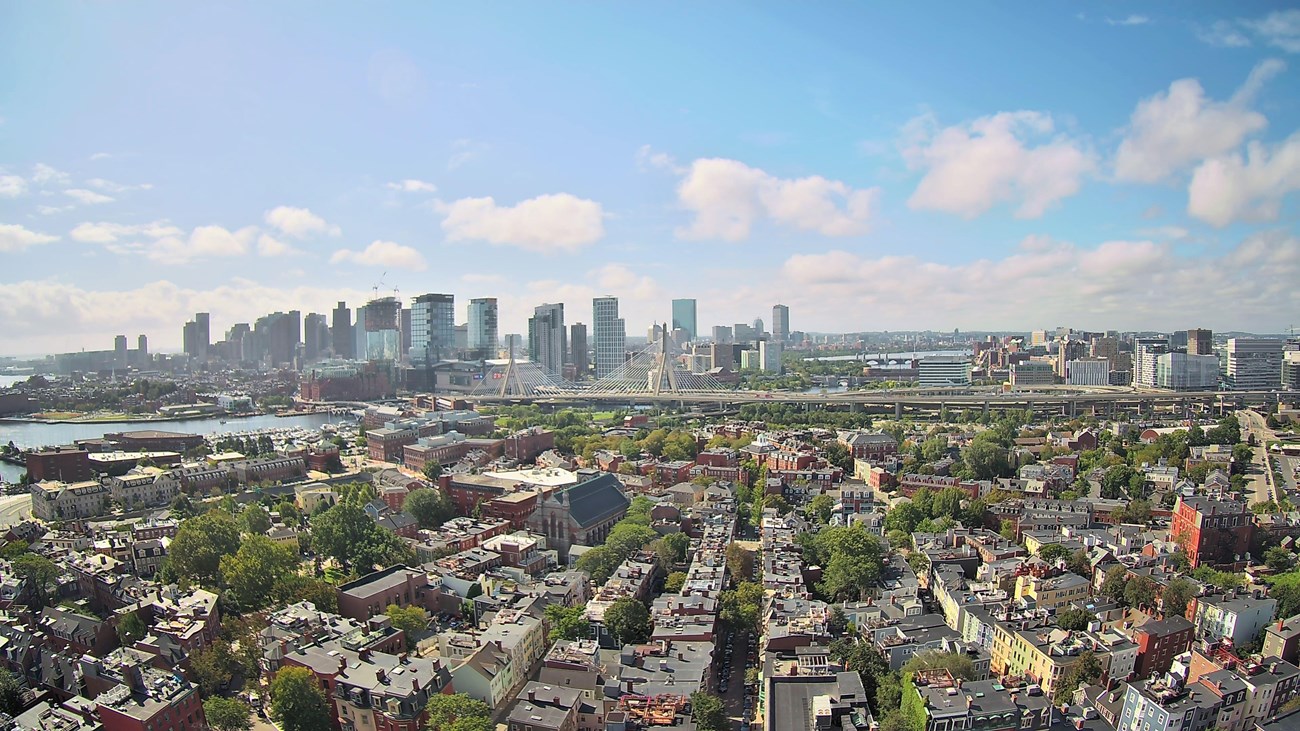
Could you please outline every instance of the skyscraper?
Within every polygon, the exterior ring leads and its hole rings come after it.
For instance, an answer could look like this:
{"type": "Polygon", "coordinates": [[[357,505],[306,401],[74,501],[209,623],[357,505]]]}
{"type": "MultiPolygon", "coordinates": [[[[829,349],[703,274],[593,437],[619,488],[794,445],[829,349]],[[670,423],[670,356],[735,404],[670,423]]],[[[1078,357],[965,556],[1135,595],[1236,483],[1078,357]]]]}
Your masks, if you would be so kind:
{"type": "Polygon", "coordinates": [[[116,335],[114,341],[114,369],[125,369],[127,366],[127,337],[124,335],[116,335]]]}
{"type": "Polygon", "coordinates": [[[785,342],[789,340],[790,331],[789,322],[789,309],[787,305],[778,304],[773,307],[772,320],[772,339],[779,342],[785,342]]]}
{"type": "Polygon", "coordinates": [[[732,341],[732,328],[728,326],[713,326],[712,330],[714,342],[720,344],[730,344],[732,341]]]}
{"type": "Polygon", "coordinates": [[[540,365],[547,373],[559,376],[562,372],[567,349],[567,333],[564,323],[563,303],[557,304],[544,304],[536,307],[534,316],[529,319],[528,343],[530,360],[540,365]]]}
{"type": "Polygon", "coordinates": [[[343,359],[351,359],[356,356],[355,339],[350,311],[345,302],[339,301],[332,313],[331,331],[333,350],[335,357],[343,359]]]}
{"type": "Polygon", "coordinates": [[[499,344],[498,335],[498,307],[496,298],[477,298],[470,301],[468,313],[468,348],[475,353],[477,357],[488,359],[496,357],[499,344]]]}
{"type": "MultiPolygon", "coordinates": [[[[593,320],[592,335],[595,357],[595,376],[599,379],[614,371],[623,364],[626,350],[626,336],[624,319],[619,318],[619,307],[618,298],[611,296],[593,298],[593,320]]],[[[675,300],[674,311],[678,307],[675,300]]],[[[692,319],[693,317],[693,300],[692,305],[692,319]]]]}
{"type": "Polygon", "coordinates": [[[674,299],[671,306],[672,316],[672,326],[669,330],[684,330],[688,335],[689,340],[695,340],[698,334],[696,312],[696,299],[674,299]]]}
{"type": "Polygon", "coordinates": [[[185,324],[183,331],[183,352],[199,363],[206,362],[210,343],[209,313],[196,313],[193,320],[185,324]]]}
{"type": "Polygon", "coordinates": [[[585,376],[589,366],[589,357],[587,331],[586,325],[582,323],[575,323],[570,328],[570,344],[571,350],[570,363],[574,366],[575,374],[578,378],[585,376]]]}
{"type": "Polygon", "coordinates": [[[142,361],[147,360],[148,350],[148,342],[146,334],[140,334],[138,337],[138,350],[142,361]]]}
{"type": "Polygon", "coordinates": [[[450,294],[425,294],[414,298],[411,309],[409,360],[412,364],[427,366],[451,357],[455,347],[454,316],[454,296],[450,294]]]}
{"type": "Polygon", "coordinates": [[[321,359],[328,348],[330,341],[329,331],[325,314],[313,313],[307,314],[304,320],[303,354],[306,363],[312,363],[321,359]]]}
{"type": "Polygon", "coordinates": [[[1191,329],[1187,331],[1187,353],[1190,355],[1214,355],[1213,346],[1213,333],[1210,329],[1191,329]]]}
{"type": "Polygon", "coordinates": [[[367,302],[364,315],[364,329],[366,337],[366,359],[371,360],[389,360],[396,361],[401,358],[402,336],[400,330],[402,306],[399,300],[394,297],[385,297],[367,302]]]}
{"type": "Polygon", "coordinates": [[[365,324],[366,312],[366,306],[362,305],[356,309],[354,324],[351,329],[353,334],[352,353],[353,358],[359,360],[369,360],[368,351],[368,335],[365,324]]]}

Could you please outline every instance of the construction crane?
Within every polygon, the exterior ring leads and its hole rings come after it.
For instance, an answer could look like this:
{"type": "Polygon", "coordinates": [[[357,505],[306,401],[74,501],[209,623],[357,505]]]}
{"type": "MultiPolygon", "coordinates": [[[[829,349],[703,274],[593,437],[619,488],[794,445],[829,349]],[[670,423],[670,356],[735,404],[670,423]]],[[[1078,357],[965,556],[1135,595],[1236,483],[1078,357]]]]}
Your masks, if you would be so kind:
{"type": "Polygon", "coordinates": [[[372,299],[378,300],[378,293],[380,286],[385,284],[386,270],[381,276],[379,280],[372,286],[372,299]]]}

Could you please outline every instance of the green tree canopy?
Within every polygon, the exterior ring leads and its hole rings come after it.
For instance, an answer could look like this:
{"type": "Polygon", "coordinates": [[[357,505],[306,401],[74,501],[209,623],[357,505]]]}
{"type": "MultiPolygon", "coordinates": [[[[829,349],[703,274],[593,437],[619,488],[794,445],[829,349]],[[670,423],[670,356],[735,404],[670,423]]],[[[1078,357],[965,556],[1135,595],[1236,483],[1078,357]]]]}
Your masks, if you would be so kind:
{"type": "Polygon", "coordinates": [[[318,552],[336,559],[346,567],[355,567],[363,573],[371,570],[377,565],[386,565],[407,559],[409,553],[396,534],[378,527],[360,507],[350,504],[340,503],[311,518],[312,543],[318,552]]]}
{"type": "Polygon", "coordinates": [[[269,514],[264,508],[259,505],[254,504],[246,507],[240,515],[241,520],[243,524],[245,532],[256,535],[260,535],[269,530],[272,524],[269,514]]]}
{"type": "Polygon", "coordinates": [[[328,701],[311,671],[303,667],[285,666],[277,672],[271,682],[270,689],[272,718],[286,731],[319,731],[330,727],[332,716],[328,701]]]}
{"type": "Polygon", "coordinates": [[[274,589],[286,576],[295,572],[299,563],[299,556],[294,550],[279,544],[262,534],[247,535],[234,555],[223,556],[219,564],[221,576],[230,593],[231,598],[242,611],[249,611],[263,608],[269,603],[274,589]]]}
{"type": "Polygon", "coordinates": [[[182,521],[169,548],[167,561],[172,572],[179,580],[210,586],[218,586],[221,557],[235,554],[240,544],[241,524],[226,511],[214,510],[207,513],[182,521]]]}
{"type": "Polygon", "coordinates": [[[548,637],[549,641],[554,642],[561,639],[568,640],[579,640],[591,638],[590,624],[585,615],[585,606],[579,606],[568,607],[558,604],[549,604],[545,610],[545,617],[551,628],[548,637]]]}
{"type": "Polygon", "coordinates": [[[442,731],[449,728],[458,731],[474,729],[476,727],[468,724],[485,724],[490,729],[491,710],[487,704],[464,693],[434,695],[427,704],[428,720],[425,728],[431,731],[442,731]]]}
{"type": "Polygon", "coordinates": [[[903,667],[901,672],[908,673],[915,673],[922,670],[947,669],[954,677],[969,680],[975,679],[976,673],[973,662],[968,655],[960,653],[943,652],[938,650],[924,650],[913,655],[903,667]]]}
{"type": "Polygon", "coordinates": [[[1057,560],[1065,558],[1070,555],[1069,549],[1061,544],[1048,544],[1040,547],[1038,553],[1039,558],[1049,563],[1055,563],[1057,560]]]}
{"type": "Polygon", "coordinates": [[[1073,631],[1084,630],[1088,627],[1089,623],[1095,619],[1095,615],[1084,609],[1071,607],[1057,614],[1057,624],[1061,629],[1073,631]]]}
{"type": "Polygon", "coordinates": [[[664,589],[665,593],[674,594],[679,593],[688,577],[686,572],[671,572],[666,578],[664,589]]]}
{"type": "Polygon", "coordinates": [[[239,700],[226,698],[217,696],[206,699],[203,703],[205,717],[209,726],[216,731],[247,731],[252,728],[251,713],[249,706],[239,700]]]}
{"type": "Polygon", "coordinates": [[[15,574],[26,582],[33,595],[33,608],[40,608],[50,604],[51,596],[60,572],[57,565],[46,557],[37,554],[25,553],[12,560],[12,566],[15,574]]]}
{"type": "Polygon", "coordinates": [[[22,712],[23,706],[23,691],[17,677],[7,669],[0,668],[0,711],[11,716],[16,716],[22,712]]]}
{"type": "Polygon", "coordinates": [[[692,717],[699,731],[726,731],[729,727],[723,704],[720,698],[705,691],[696,691],[691,694],[690,699],[692,710],[692,717]]]}
{"type": "Polygon", "coordinates": [[[1161,607],[1165,617],[1180,616],[1185,615],[1188,603],[1196,594],[1196,589],[1192,582],[1179,576],[1168,583],[1161,595],[1161,607]]]}
{"type": "Polygon", "coordinates": [[[441,490],[432,488],[421,488],[409,493],[403,506],[403,510],[414,517],[422,528],[436,528],[457,515],[454,503],[441,490]]]}
{"type": "Polygon", "coordinates": [[[631,644],[639,644],[649,640],[652,628],[649,610],[642,602],[628,596],[615,601],[605,610],[604,623],[606,629],[620,646],[631,644]]]}
{"type": "Polygon", "coordinates": [[[415,649],[419,635],[426,631],[428,622],[423,609],[416,606],[404,607],[394,604],[388,604],[385,613],[394,628],[401,630],[405,633],[406,646],[408,651],[415,649]]]}
{"type": "Polygon", "coordinates": [[[834,500],[827,494],[823,493],[814,497],[809,503],[807,509],[808,515],[822,524],[827,524],[830,520],[834,507],[834,500]]]}

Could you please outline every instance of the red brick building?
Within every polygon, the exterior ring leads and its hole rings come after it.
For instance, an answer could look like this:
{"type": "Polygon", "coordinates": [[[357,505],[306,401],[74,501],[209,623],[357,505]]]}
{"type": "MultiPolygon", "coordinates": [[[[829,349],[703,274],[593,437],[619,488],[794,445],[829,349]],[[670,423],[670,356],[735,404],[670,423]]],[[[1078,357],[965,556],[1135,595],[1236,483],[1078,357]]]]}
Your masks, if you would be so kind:
{"type": "Polygon", "coordinates": [[[898,445],[894,437],[888,434],[857,431],[840,431],[837,436],[837,441],[848,449],[855,459],[865,459],[869,461],[877,461],[898,453],[898,445]]]}
{"type": "Polygon", "coordinates": [[[1254,531],[1253,517],[1245,503],[1214,500],[1203,497],[1180,497],[1174,509],[1170,535],[1186,551],[1192,569],[1205,565],[1227,568],[1234,571],[1244,567],[1247,553],[1251,547],[1254,531]]]}
{"type": "Polygon", "coordinates": [[[961,480],[955,477],[950,477],[912,473],[906,473],[899,479],[899,493],[910,498],[923,488],[928,488],[934,493],[950,487],[959,488],[968,494],[971,499],[979,498],[981,489],[981,483],[973,480],[961,480]]]}
{"type": "Polygon", "coordinates": [[[381,428],[368,430],[365,435],[369,459],[376,461],[396,463],[403,460],[405,446],[415,444],[419,438],[418,432],[413,429],[394,429],[381,428]]]}
{"type": "Polygon", "coordinates": [[[505,438],[504,449],[505,456],[521,463],[531,463],[542,453],[555,447],[554,433],[541,427],[531,427],[511,434],[505,438]]]}
{"type": "Polygon", "coordinates": [[[1138,646],[1139,652],[1135,671],[1138,677],[1149,677],[1167,672],[1174,657],[1188,649],[1193,641],[1194,625],[1184,617],[1175,616],[1161,620],[1150,620],[1132,630],[1132,639],[1138,646]]]}
{"type": "Polygon", "coordinates": [[[25,463],[27,472],[32,481],[55,480],[70,483],[95,479],[95,474],[89,459],[89,452],[79,449],[75,447],[57,447],[52,450],[27,453],[25,463]]]}
{"type": "Polygon", "coordinates": [[[436,605],[436,590],[429,586],[428,576],[425,572],[398,564],[337,586],[337,592],[340,615],[362,621],[383,613],[388,605],[393,604],[404,607],[416,606],[432,611],[436,605]]]}

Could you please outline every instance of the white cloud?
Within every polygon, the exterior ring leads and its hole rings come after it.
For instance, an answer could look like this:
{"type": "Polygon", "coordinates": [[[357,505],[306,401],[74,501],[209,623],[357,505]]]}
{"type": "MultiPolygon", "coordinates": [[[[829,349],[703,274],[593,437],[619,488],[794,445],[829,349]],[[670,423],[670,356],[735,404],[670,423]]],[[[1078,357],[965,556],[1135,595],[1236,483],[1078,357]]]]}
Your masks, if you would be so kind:
{"type": "Polygon", "coordinates": [[[389,241],[376,240],[360,252],[347,249],[340,249],[333,254],[330,260],[331,264],[354,263],[359,265],[417,271],[424,271],[427,267],[425,259],[416,249],[389,241]]]}
{"type": "Polygon", "coordinates": [[[668,170],[680,176],[686,175],[689,170],[679,165],[674,157],[667,153],[654,150],[648,143],[638,148],[635,159],[638,170],[644,172],[654,169],[668,170]]]}
{"type": "Polygon", "coordinates": [[[1290,9],[1282,11],[1275,11],[1260,19],[1239,21],[1247,28],[1262,38],[1266,44],[1279,48],[1288,53],[1300,53],[1300,9],[1290,9]]]}
{"type": "Polygon", "coordinates": [[[104,244],[115,243],[122,239],[142,236],[154,239],[183,236],[184,232],[164,219],[144,224],[127,225],[107,222],[83,223],[74,228],[69,235],[74,241],[83,243],[104,244]]]}
{"type": "Polygon", "coordinates": [[[841,181],[815,176],[799,178],[780,178],[736,160],[712,158],[694,160],[677,190],[679,204],[696,215],[690,226],[676,231],[680,237],[691,239],[717,239],[739,241],[748,238],[754,225],[765,218],[777,224],[830,236],[849,236],[865,234],[869,229],[879,192],[878,188],[856,189],[841,181]]]}
{"type": "Polygon", "coordinates": [[[275,238],[268,234],[262,233],[257,240],[257,252],[260,256],[267,257],[285,256],[292,254],[299,253],[297,249],[275,238]]]}
{"type": "Polygon", "coordinates": [[[447,170],[452,171],[464,165],[476,157],[489,146],[469,139],[458,139],[451,144],[452,152],[447,163],[447,170]]]}
{"type": "Polygon", "coordinates": [[[1106,18],[1106,23],[1113,26],[1134,26],[1146,24],[1150,22],[1150,18],[1142,15],[1132,14],[1124,18],[1118,19],[1106,18]]]}
{"type": "Polygon", "coordinates": [[[307,209],[287,206],[279,206],[265,213],[264,218],[267,224],[285,234],[299,239],[303,239],[316,234],[327,234],[331,236],[341,236],[341,230],[338,226],[329,224],[323,219],[307,209]]]}
{"type": "Polygon", "coordinates": [[[89,205],[107,203],[115,200],[114,198],[90,190],[73,188],[64,190],[64,194],[72,198],[83,205],[89,205]]]}
{"type": "Polygon", "coordinates": [[[0,175],[0,198],[15,198],[24,194],[28,188],[26,182],[22,177],[15,175],[0,175]]]}
{"type": "Polygon", "coordinates": [[[1199,82],[1191,78],[1174,81],[1168,89],[1140,102],[1133,113],[1125,136],[1118,149],[1115,164],[1115,176],[1121,180],[1149,183],[1157,182],[1204,159],[1225,153],[1239,146],[1247,137],[1267,127],[1267,118],[1247,107],[1264,83],[1286,67],[1282,62],[1270,59],[1257,65],[1246,81],[1230,100],[1222,102],[1207,99],[1199,82]]]}
{"type": "Polygon", "coordinates": [[[1202,41],[1212,46],[1230,48],[1248,47],[1252,45],[1251,40],[1232,21],[1220,20],[1214,22],[1209,27],[1197,29],[1196,35],[1202,41]]]}
{"type": "Polygon", "coordinates": [[[907,204],[914,209],[939,210],[972,219],[1000,203],[1016,203],[1016,218],[1037,218],[1059,201],[1078,192],[1085,176],[1095,171],[1095,158],[1082,142],[1054,133],[1054,122],[1049,114],[1031,111],[1002,112],[961,125],[940,129],[929,114],[910,121],[904,132],[911,138],[902,151],[911,166],[927,171],[907,204]],[[1044,139],[1040,145],[1030,146],[1034,139],[1044,139]]]}
{"type": "Polygon", "coordinates": [[[1254,140],[1247,146],[1246,155],[1232,154],[1209,159],[1196,168],[1189,189],[1188,213],[1215,226],[1221,227],[1237,221],[1272,221],[1278,218],[1283,197],[1300,189],[1300,132],[1277,145],[1269,146],[1254,140]]]}
{"type": "Polygon", "coordinates": [[[65,172],[58,170],[53,167],[43,163],[38,163],[33,166],[33,173],[31,181],[39,186],[52,185],[66,185],[70,180],[70,176],[65,172]]]}
{"type": "MultiPolygon", "coordinates": [[[[1148,241],[1109,241],[1089,248],[1044,237],[1029,237],[1009,255],[950,265],[910,255],[867,257],[845,251],[789,256],[780,273],[789,286],[780,296],[801,317],[833,332],[864,328],[861,313],[868,312],[874,329],[1029,329],[1053,322],[1091,329],[1175,329],[1187,321],[1202,322],[1212,328],[1263,331],[1283,323],[1284,314],[1300,307],[1300,238],[1286,230],[1256,233],[1217,257],[1193,258],[1180,254],[1173,244],[1148,241]],[[917,293],[924,293],[924,306],[917,307],[917,293]]],[[[752,292],[750,311],[773,298],[771,291],[752,292]]]]}
{"type": "Polygon", "coordinates": [[[76,209],[74,205],[60,206],[37,205],[35,211],[41,215],[54,215],[76,209]]]}
{"type": "Polygon", "coordinates": [[[111,153],[105,152],[99,152],[91,154],[88,159],[91,161],[99,161],[111,158],[115,156],[111,153]]]}
{"type": "Polygon", "coordinates": [[[147,183],[135,185],[122,184],[101,178],[90,178],[85,183],[91,187],[111,193],[117,194],[134,190],[149,190],[153,188],[152,184],[147,183]]]}
{"type": "Polygon", "coordinates": [[[511,206],[499,206],[492,197],[458,199],[450,203],[437,202],[436,210],[444,216],[441,226],[449,241],[481,240],[498,245],[507,245],[544,253],[576,251],[601,239],[604,235],[603,212],[600,203],[565,193],[540,195],[511,206]]]}
{"type": "Polygon", "coordinates": [[[397,191],[408,193],[431,193],[436,192],[437,188],[433,183],[415,179],[405,179],[400,181],[387,183],[386,188],[397,191]]]}
{"type": "Polygon", "coordinates": [[[206,259],[239,256],[247,254],[258,233],[256,227],[246,227],[233,232],[221,226],[211,225],[195,227],[187,239],[177,236],[167,236],[157,239],[143,249],[144,255],[151,260],[167,264],[185,264],[201,259],[206,259]]]}
{"type": "Polygon", "coordinates": [[[58,237],[31,231],[20,225],[12,224],[0,224],[0,252],[10,253],[22,251],[30,247],[50,243],[57,241],[58,237]]]}

